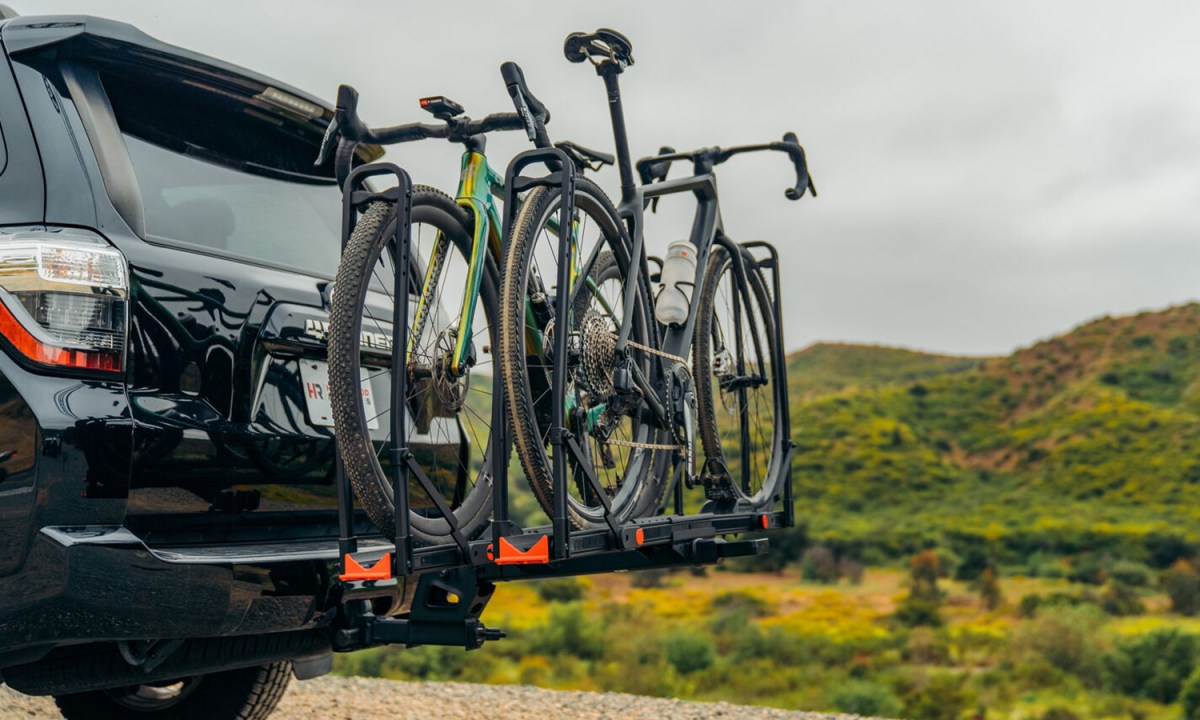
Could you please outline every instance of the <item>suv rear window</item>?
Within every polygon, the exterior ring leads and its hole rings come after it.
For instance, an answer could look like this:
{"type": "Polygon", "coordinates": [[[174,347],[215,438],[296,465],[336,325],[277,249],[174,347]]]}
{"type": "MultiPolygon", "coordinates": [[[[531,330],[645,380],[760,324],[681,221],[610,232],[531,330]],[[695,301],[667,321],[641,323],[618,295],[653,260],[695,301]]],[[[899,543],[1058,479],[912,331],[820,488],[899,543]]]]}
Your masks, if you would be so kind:
{"type": "MultiPolygon", "coordinates": [[[[318,169],[313,166],[329,114],[325,108],[252,74],[239,74],[236,69],[139,46],[120,43],[86,42],[75,48],[76,57],[96,69],[127,147],[141,192],[147,239],[247,258],[260,263],[287,266],[328,275],[337,265],[341,201],[330,161],[318,169]]],[[[360,147],[360,160],[370,159],[376,152],[360,147]]]]}
{"type": "Polygon", "coordinates": [[[148,239],[179,243],[246,257],[266,264],[291,266],[328,275],[338,263],[341,196],[336,186],[284,180],[238,170],[126,135],[125,139],[141,191],[148,239]]]}

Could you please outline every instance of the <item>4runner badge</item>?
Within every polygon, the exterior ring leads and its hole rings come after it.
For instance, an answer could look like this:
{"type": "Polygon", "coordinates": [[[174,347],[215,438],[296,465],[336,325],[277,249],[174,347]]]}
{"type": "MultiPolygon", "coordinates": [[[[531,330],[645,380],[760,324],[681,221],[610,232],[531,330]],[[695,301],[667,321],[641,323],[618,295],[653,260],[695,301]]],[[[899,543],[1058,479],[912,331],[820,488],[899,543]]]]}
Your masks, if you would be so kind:
{"type": "MultiPolygon", "coordinates": [[[[362,347],[379,350],[388,351],[392,350],[392,338],[385,333],[362,331],[360,335],[360,342],[362,347]]],[[[329,329],[329,322],[324,320],[306,319],[303,331],[305,335],[322,342],[326,342],[329,329]]]]}

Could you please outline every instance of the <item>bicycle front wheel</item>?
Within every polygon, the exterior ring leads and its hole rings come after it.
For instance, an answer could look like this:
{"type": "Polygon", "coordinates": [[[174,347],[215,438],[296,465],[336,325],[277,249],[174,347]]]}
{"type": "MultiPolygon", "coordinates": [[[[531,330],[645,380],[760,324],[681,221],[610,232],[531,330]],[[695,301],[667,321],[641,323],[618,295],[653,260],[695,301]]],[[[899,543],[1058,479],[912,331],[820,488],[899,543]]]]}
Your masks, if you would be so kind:
{"type": "MultiPolygon", "coordinates": [[[[477,283],[468,270],[473,244],[472,217],[443,192],[416,185],[412,200],[409,284],[409,329],[392,329],[395,213],[392,204],[380,200],[364,210],[339,264],[330,313],[329,349],[331,402],[338,446],[348,477],[368,517],[389,539],[396,533],[391,459],[396,440],[391,434],[392,395],[389,380],[403,373],[407,380],[405,438],[407,446],[466,537],[476,535],[486,524],[490,511],[491,478],[487,465],[491,440],[492,350],[496,345],[495,323],[499,286],[496,264],[489,254],[477,283]],[[391,349],[381,347],[380,338],[408,345],[405,366],[391,368],[391,349]],[[479,300],[474,313],[464,318],[459,313],[464,296],[479,300]],[[374,410],[364,408],[364,385],[371,384],[374,410]],[[464,338],[466,362],[455,363],[460,337],[464,338]],[[357,339],[363,347],[357,356],[353,350],[357,339]],[[371,348],[360,339],[371,339],[371,348]]],[[[426,545],[450,542],[451,528],[423,487],[410,476],[409,492],[411,536],[426,545]]]]}
{"type": "Polygon", "coordinates": [[[575,528],[593,527],[605,523],[605,501],[615,521],[624,522],[647,503],[658,430],[648,422],[640,392],[614,377],[633,367],[644,376],[652,376],[651,358],[643,348],[657,346],[645,267],[635,288],[626,283],[633,263],[644,262],[632,257],[617,213],[605,193],[583,177],[576,182],[573,253],[561,258],[558,222],[563,195],[544,187],[531,191],[520,208],[505,255],[500,322],[500,360],[513,432],[513,443],[534,494],[549,517],[554,517],[554,451],[550,438],[553,403],[562,401],[568,427],[584,452],[582,463],[567,451],[568,518],[575,528]],[[552,398],[554,337],[561,332],[571,334],[564,398],[552,398]],[[617,358],[613,347],[622,322],[626,298],[632,293],[631,342],[626,358],[617,358]],[[555,328],[556,308],[560,302],[570,302],[568,328],[555,328]],[[562,262],[571,262],[572,286],[567,289],[556,287],[562,262]],[[586,476],[589,470],[599,482],[599,492],[586,476]]]}
{"type": "Polygon", "coordinates": [[[772,299],[759,269],[748,255],[742,252],[743,277],[733,256],[725,247],[716,245],[711,252],[701,295],[693,350],[698,419],[703,448],[706,458],[703,473],[716,483],[708,490],[712,499],[748,503],[752,510],[766,510],[773,504],[787,468],[780,467],[785,455],[781,424],[777,421],[782,415],[780,385],[784,375],[773,359],[778,357],[772,299]]]}

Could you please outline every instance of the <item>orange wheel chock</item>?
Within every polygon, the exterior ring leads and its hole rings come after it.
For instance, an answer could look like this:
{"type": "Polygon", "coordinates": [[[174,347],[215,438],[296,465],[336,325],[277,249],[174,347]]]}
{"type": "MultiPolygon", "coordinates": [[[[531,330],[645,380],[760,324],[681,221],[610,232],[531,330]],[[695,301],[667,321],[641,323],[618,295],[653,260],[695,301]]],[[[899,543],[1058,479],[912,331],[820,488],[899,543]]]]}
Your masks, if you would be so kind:
{"type": "Polygon", "coordinates": [[[384,555],[375,565],[368,569],[359,564],[350,554],[345,554],[344,561],[345,572],[338,577],[342,581],[388,580],[392,578],[391,559],[391,553],[384,555]]]}
{"type": "Polygon", "coordinates": [[[528,551],[521,551],[514,546],[504,537],[499,537],[499,553],[495,560],[496,565],[544,564],[549,562],[549,535],[543,535],[528,551]]]}

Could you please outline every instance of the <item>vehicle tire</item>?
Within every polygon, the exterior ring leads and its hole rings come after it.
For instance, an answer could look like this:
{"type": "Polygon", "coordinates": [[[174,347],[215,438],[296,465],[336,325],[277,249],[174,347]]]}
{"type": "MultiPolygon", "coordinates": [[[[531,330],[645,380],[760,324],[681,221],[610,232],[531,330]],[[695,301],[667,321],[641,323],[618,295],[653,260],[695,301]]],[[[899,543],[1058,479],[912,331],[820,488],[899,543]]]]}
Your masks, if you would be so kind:
{"type": "Polygon", "coordinates": [[[748,254],[742,253],[749,289],[744,296],[734,291],[736,267],[727,248],[715,244],[710,255],[700,300],[693,350],[693,363],[699,431],[706,460],[703,475],[723,474],[735,497],[753,510],[766,510],[772,505],[787,468],[778,467],[785,457],[780,416],[780,396],[776,391],[783,376],[773,359],[779,357],[774,326],[773,302],[762,275],[748,254]]]}
{"type": "MultiPolygon", "coordinates": [[[[623,226],[606,194],[587,179],[576,180],[576,272],[589,281],[573,302],[569,332],[579,333],[578,363],[570,369],[566,384],[568,408],[586,408],[588,419],[569,427],[585,453],[589,455],[617,522],[624,522],[648,504],[644,499],[650,489],[654,451],[620,443],[661,444],[660,432],[644,419],[643,406],[614,390],[612,340],[618,327],[631,261],[629,244],[623,226]]],[[[545,187],[531,190],[520,207],[505,253],[500,322],[500,357],[514,445],[535,496],[549,517],[554,515],[552,446],[549,441],[552,406],[551,390],[554,305],[559,258],[556,226],[562,195],[545,187]]],[[[604,507],[568,453],[568,515],[571,524],[579,529],[603,525],[604,507]]],[[[648,347],[658,346],[645,266],[635,296],[631,340],[648,347]]],[[[629,362],[637,364],[648,377],[654,372],[649,355],[643,350],[630,345],[629,362]]]]}
{"type": "Polygon", "coordinates": [[[283,661],[260,666],[219,672],[160,683],[56,696],[55,701],[65,720],[266,720],[281,700],[292,675],[291,662],[283,661]]]}
{"type": "MultiPolygon", "coordinates": [[[[472,322],[472,352],[476,360],[464,374],[454,378],[440,360],[449,349],[443,346],[453,329],[449,317],[458,318],[464,285],[448,290],[460,262],[465,269],[473,248],[472,216],[447,195],[427,186],[413,187],[410,296],[415,303],[428,286],[426,322],[418,328],[410,305],[410,327],[403,337],[412,344],[405,372],[409,375],[407,405],[409,448],[454,515],[461,532],[469,538],[485,527],[490,511],[491,477],[485,466],[491,437],[491,349],[497,346],[495,322],[500,285],[494,258],[488,253],[478,289],[479,301],[472,322]],[[437,266],[437,281],[426,286],[422,255],[428,243],[432,252],[426,266],[437,266]],[[465,449],[452,438],[464,436],[471,440],[465,449]],[[432,248],[440,248],[441,263],[434,262],[432,248]],[[484,375],[484,379],[471,384],[470,374],[484,375]],[[441,307],[444,293],[452,307],[441,307]],[[425,380],[415,379],[423,368],[425,380]]],[[[376,406],[378,427],[372,430],[361,399],[360,369],[364,355],[355,352],[362,332],[381,332],[400,342],[380,320],[379,301],[388,303],[382,313],[390,322],[392,277],[383,255],[392,243],[396,216],[391,203],[377,200],[364,210],[344,251],[338,269],[330,312],[329,350],[331,403],[338,448],[347,474],[364,511],[386,537],[395,538],[394,503],[389,454],[390,383],[384,377],[376,406]],[[369,288],[379,291],[371,293],[374,312],[367,305],[369,288]]],[[[451,541],[450,524],[438,512],[415,479],[409,478],[410,530],[418,543],[439,544],[451,541]]],[[[369,374],[390,366],[390,349],[386,358],[377,357],[369,374]]]]}

